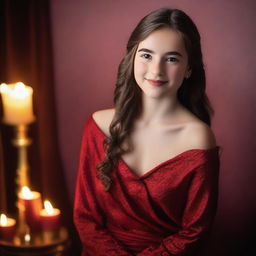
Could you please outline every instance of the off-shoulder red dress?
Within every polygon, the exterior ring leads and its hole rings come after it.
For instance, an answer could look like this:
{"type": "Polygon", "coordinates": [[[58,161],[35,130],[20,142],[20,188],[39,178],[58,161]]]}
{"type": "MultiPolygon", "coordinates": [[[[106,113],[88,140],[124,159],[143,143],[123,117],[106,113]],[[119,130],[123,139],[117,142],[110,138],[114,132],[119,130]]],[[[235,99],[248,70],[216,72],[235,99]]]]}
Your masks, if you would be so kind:
{"type": "Polygon", "coordinates": [[[82,142],[74,208],[74,221],[80,236],[83,246],[83,256],[124,256],[133,255],[142,256],[193,255],[195,249],[210,228],[216,211],[218,190],[219,152],[219,147],[206,150],[196,149],[188,150],[160,164],[143,175],[139,177],[130,169],[122,159],[119,160],[115,170],[113,170],[111,175],[113,183],[110,192],[105,192],[100,180],[96,176],[96,167],[104,158],[104,151],[103,142],[106,137],[97,125],[91,115],[85,126],[82,142]]]}

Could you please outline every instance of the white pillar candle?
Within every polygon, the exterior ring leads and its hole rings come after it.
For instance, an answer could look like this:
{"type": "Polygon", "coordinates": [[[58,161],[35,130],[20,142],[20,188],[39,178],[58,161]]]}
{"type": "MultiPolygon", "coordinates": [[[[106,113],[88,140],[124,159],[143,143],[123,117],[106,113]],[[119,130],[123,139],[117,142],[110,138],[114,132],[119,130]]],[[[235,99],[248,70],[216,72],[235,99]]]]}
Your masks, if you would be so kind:
{"type": "Polygon", "coordinates": [[[19,82],[15,84],[1,84],[0,89],[2,96],[4,116],[4,121],[6,124],[13,125],[28,124],[34,121],[35,118],[33,114],[32,99],[33,90],[31,87],[27,86],[20,82],[19,82]]]}

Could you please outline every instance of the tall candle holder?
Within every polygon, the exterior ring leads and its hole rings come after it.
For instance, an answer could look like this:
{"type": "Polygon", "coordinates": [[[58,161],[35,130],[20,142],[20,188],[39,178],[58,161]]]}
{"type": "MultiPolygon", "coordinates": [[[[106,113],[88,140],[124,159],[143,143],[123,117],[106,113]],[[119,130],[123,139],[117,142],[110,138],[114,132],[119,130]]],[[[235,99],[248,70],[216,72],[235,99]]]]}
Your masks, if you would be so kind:
{"type": "Polygon", "coordinates": [[[25,221],[24,212],[24,207],[20,201],[18,197],[22,187],[30,185],[29,175],[28,152],[28,146],[31,145],[32,141],[28,136],[28,125],[34,121],[35,117],[33,113],[32,100],[33,89],[31,87],[27,86],[20,82],[12,84],[1,84],[0,89],[2,96],[4,117],[3,119],[3,123],[14,126],[14,138],[12,142],[15,147],[17,147],[18,153],[18,162],[16,172],[17,196],[17,201],[16,205],[18,209],[19,220],[18,222],[19,228],[18,233],[22,234],[26,233],[28,229],[25,221]]]}
{"type": "Polygon", "coordinates": [[[30,186],[29,172],[28,155],[27,150],[29,145],[31,145],[32,141],[28,136],[28,126],[23,124],[22,124],[15,126],[15,137],[12,142],[15,147],[17,147],[18,153],[18,163],[16,173],[16,183],[18,187],[18,192],[20,192],[23,186],[30,186]]]}
{"type": "Polygon", "coordinates": [[[29,147],[32,143],[32,139],[28,138],[28,125],[21,124],[14,126],[15,137],[12,141],[13,145],[17,147],[18,153],[18,161],[16,172],[17,195],[17,200],[16,205],[18,209],[18,219],[19,217],[18,226],[18,234],[22,236],[26,234],[26,232],[27,234],[29,229],[25,219],[25,213],[24,204],[20,201],[19,196],[18,196],[21,191],[22,187],[26,186],[30,186],[29,172],[28,153],[28,145],[29,147]]]}

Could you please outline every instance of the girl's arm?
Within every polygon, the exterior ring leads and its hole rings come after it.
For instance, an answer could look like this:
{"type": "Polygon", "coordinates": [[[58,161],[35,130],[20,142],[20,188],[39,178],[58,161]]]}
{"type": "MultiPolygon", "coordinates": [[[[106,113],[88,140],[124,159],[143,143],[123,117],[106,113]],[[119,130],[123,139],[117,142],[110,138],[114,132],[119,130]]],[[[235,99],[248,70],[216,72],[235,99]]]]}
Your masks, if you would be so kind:
{"type": "Polygon", "coordinates": [[[139,256],[156,256],[160,255],[165,256],[169,255],[174,256],[188,255],[198,248],[200,244],[206,236],[211,227],[216,212],[218,193],[218,179],[219,161],[217,158],[216,160],[207,162],[199,167],[196,172],[191,183],[183,216],[182,225],[182,229],[174,235],[169,236],[162,240],[161,245],[154,247],[152,246],[147,248],[136,255],[139,256]]]}
{"type": "Polygon", "coordinates": [[[116,241],[108,232],[104,227],[104,215],[100,209],[94,196],[94,191],[92,191],[92,187],[89,185],[92,183],[90,173],[87,173],[88,169],[86,165],[90,159],[92,157],[88,148],[89,143],[87,138],[91,136],[89,131],[85,129],[81,147],[80,160],[77,181],[75,200],[74,209],[74,222],[79,233],[83,246],[83,256],[98,256],[96,255],[105,256],[128,256],[132,255],[124,249],[121,244],[116,241]]]}

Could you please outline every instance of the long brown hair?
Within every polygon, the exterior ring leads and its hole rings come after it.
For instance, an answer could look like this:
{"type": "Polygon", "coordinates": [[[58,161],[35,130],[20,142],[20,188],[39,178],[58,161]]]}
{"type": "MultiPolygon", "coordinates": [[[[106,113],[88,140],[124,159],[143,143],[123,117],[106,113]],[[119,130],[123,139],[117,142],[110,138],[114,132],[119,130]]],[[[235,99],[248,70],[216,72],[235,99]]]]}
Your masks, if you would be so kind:
{"type": "Polygon", "coordinates": [[[178,32],[182,35],[188,55],[188,64],[192,71],[191,75],[188,79],[184,79],[182,84],[177,93],[177,96],[180,103],[194,114],[201,120],[209,125],[211,125],[210,116],[213,112],[206,94],[205,93],[205,74],[202,57],[200,38],[199,32],[191,19],[183,11],[176,9],[161,8],[150,13],[141,20],[132,33],[128,41],[126,54],[119,66],[115,91],[114,95],[115,113],[109,129],[111,135],[105,139],[104,143],[106,155],[104,160],[97,166],[98,176],[101,180],[107,192],[109,190],[112,182],[110,175],[111,171],[113,170],[118,159],[123,153],[128,151],[130,148],[122,148],[123,142],[128,140],[135,119],[141,112],[142,107],[141,98],[141,91],[136,82],[134,76],[134,58],[139,43],[145,39],[148,35],[154,31],[164,27],[168,27],[178,32]]]}

